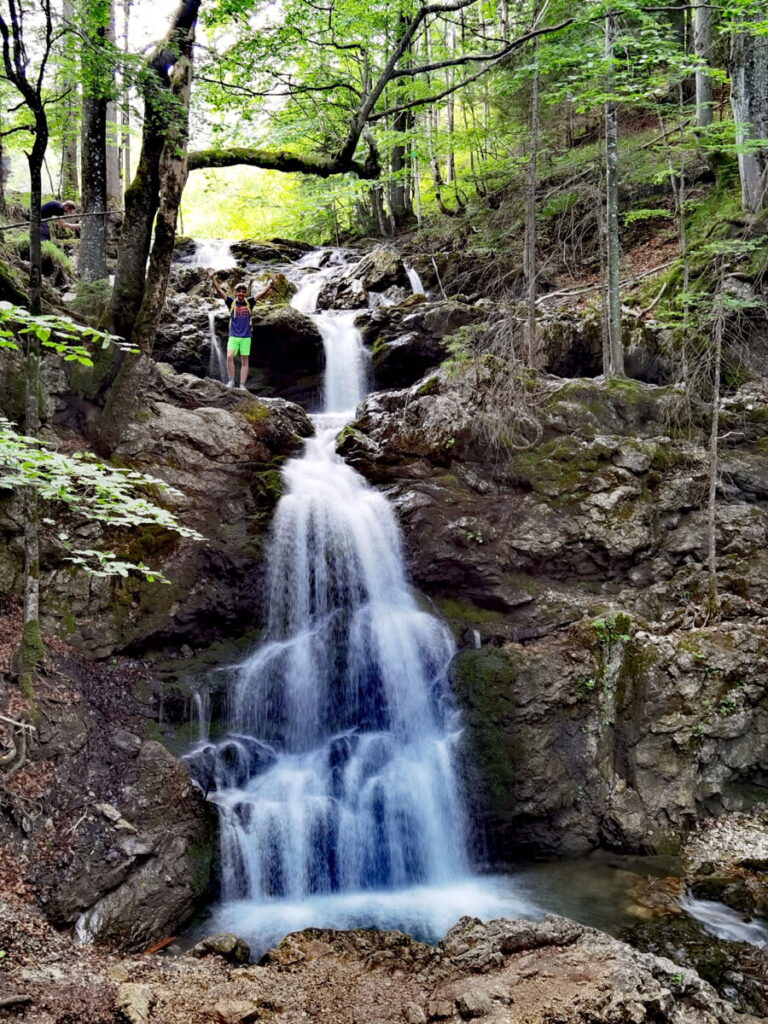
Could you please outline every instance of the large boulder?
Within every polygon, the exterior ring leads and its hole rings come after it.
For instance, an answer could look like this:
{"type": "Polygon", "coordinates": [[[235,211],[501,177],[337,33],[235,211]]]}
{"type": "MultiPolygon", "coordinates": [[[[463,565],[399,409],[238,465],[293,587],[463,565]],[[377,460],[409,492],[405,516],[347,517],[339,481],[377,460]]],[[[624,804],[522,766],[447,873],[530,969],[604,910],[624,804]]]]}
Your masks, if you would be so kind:
{"type": "Polygon", "coordinates": [[[406,268],[399,253],[394,250],[382,247],[378,248],[367,254],[358,262],[349,266],[345,272],[327,283],[320,292],[318,302],[319,308],[334,309],[349,309],[364,308],[369,305],[369,293],[379,296],[394,289],[402,289],[397,295],[402,298],[411,291],[406,268]]]}
{"type": "Polygon", "coordinates": [[[306,315],[291,307],[258,307],[252,318],[253,341],[249,367],[248,388],[259,395],[281,397],[309,409],[317,409],[320,398],[323,371],[325,362],[322,337],[314,321],[306,315]]]}
{"type": "Polygon", "coordinates": [[[254,269],[260,264],[267,263],[273,264],[294,261],[314,250],[315,247],[307,243],[276,238],[268,241],[262,241],[251,239],[233,242],[229,248],[236,262],[243,268],[254,269]]]}
{"type": "MultiPolygon", "coordinates": [[[[213,823],[210,809],[182,766],[160,743],[142,740],[126,731],[117,730],[103,737],[101,747],[86,759],[61,744],[61,734],[40,751],[55,763],[62,760],[59,796],[78,797],[73,785],[108,792],[109,800],[94,798],[70,829],[66,855],[59,851],[57,869],[52,877],[45,853],[46,842],[52,849],[61,845],[43,829],[37,839],[37,851],[30,876],[48,919],[57,924],[73,924],[80,940],[116,948],[140,950],[174,932],[190,916],[209,885],[213,851],[213,823]],[[74,771],[82,772],[75,782],[74,771]]],[[[61,808],[50,812],[60,816],[61,808]]],[[[85,707],[76,708],[84,716],[85,707]]]]}
{"type": "Polygon", "coordinates": [[[183,538],[166,529],[148,527],[115,535],[92,523],[73,529],[71,541],[79,547],[94,547],[103,542],[128,557],[163,571],[171,582],[163,587],[136,579],[91,578],[66,566],[65,552],[51,540],[43,546],[43,620],[48,631],[65,635],[71,644],[100,657],[129,646],[136,650],[167,643],[175,648],[188,637],[197,645],[251,630],[262,614],[262,549],[272,512],[281,492],[280,463],[296,452],[313,428],[303,409],[279,399],[259,399],[192,376],[154,372],[144,387],[136,418],[128,424],[112,459],[162,479],[180,492],[168,502],[181,521],[204,534],[204,542],[183,538]]]}
{"type": "Polygon", "coordinates": [[[447,358],[450,353],[450,339],[460,328],[478,323],[487,317],[485,311],[462,302],[451,300],[429,303],[421,296],[412,296],[395,305],[381,307],[369,314],[363,314],[358,321],[364,341],[371,351],[375,388],[400,388],[409,386],[447,358]]]}

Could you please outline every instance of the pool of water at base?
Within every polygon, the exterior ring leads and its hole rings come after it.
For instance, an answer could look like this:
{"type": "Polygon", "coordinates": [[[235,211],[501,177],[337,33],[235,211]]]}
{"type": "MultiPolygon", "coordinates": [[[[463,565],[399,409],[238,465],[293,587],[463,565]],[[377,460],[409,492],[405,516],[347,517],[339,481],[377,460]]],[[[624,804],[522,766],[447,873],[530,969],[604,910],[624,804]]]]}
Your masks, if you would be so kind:
{"type": "MultiPolygon", "coordinates": [[[[368,928],[403,931],[422,941],[436,943],[459,918],[466,915],[488,920],[501,917],[539,919],[552,912],[614,935],[655,914],[643,894],[661,879],[677,875],[677,866],[671,858],[613,855],[601,852],[581,860],[516,864],[503,873],[471,875],[442,885],[418,886],[396,891],[371,891],[319,894],[295,903],[279,900],[257,903],[245,900],[209,906],[190,926],[181,944],[186,949],[206,935],[232,931],[249,943],[255,960],[289,933],[311,927],[339,929],[368,928]]],[[[700,921],[705,929],[720,938],[737,938],[758,945],[768,944],[768,928],[764,923],[744,922],[738,914],[719,904],[711,905],[685,897],[681,910],[700,921]]],[[[667,903],[672,907],[674,897],[668,896],[667,903]]]]}

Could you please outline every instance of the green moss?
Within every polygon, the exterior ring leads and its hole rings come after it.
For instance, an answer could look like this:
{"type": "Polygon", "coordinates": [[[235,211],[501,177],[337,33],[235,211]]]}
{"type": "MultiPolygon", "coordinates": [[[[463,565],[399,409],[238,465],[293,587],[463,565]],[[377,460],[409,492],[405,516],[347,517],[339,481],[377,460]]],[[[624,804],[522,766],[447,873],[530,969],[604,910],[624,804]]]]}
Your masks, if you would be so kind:
{"type": "Polygon", "coordinates": [[[114,352],[111,346],[104,348],[99,346],[92,349],[90,353],[92,365],[87,366],[74,362],[67,364],[70,386],[73,391],[89,399],[96,397],[105,381],[112,370],[114,362],[114,352]]]}
{"type": "Polygon", "coordinates": [[[463,651],[455,658],[452,669],[452,679],[457,697],[464,710],[473,764],[484,781],[491,811],[501,813],[508,812],[521,765],[527,760],[527,751],[515,741],[514,730],[505,726],[513,720],[516,695],[517,667],[505,653],[494,648],[485,647],[479,650],[463,651]]]}
{"type": "Polygon", "coordinates": [[[584,443],[572,437],[562,437],[543,443],[535,448],[513,455],[509,464],[511,472],[519,481],[527,483],[535,491],[549,497],[558,497],[565,494],[571,497],[581,489],[586,495],[591,489],[591,477],[607,459],[610,449],[597,442],[584,443]]]}
{"type": "Polygon", "coordinates": [[[504,614],[499,611],[481,608],[470,602],[463,602],[440,598],[434,602],[445,619],[457,619],[471,623],[491,623],[503,620],[504,614]]]}
{"type": "Polygon", "coordinates": [[[207,890],[210,884],[213,859],[213,844],[212,835],[209,834],[206,838],[196,843],[191,843],[187,848],[186,854],[189,865],[193,888],[197,896],[202,896],[207,890]]]}
{"type": "Polygon", "coordinates": [[[17,669],[19,685],[22,693],[30,703],[33,719],[37,714],[37,709],[34,682],[36,666],[44,659],[45,649],[41,634],[38,620],[34,619],[23,624],[21,639],[15,654],[15,664],[17,669]]]}
{"type": "Polygon", "coordinates": [[[416,393],[418,397],[422,397],[433,394],[439,390],[440,384],[440,379],[438,375],[432,375],[425,380],[417,389],[416,393]]]}
{"type": "Polygon", "coordinates": [[[257,423],[269,418],[271,414],[270,408],[256,400],[250,400],[237,410],[249,423],[257,423]]]}

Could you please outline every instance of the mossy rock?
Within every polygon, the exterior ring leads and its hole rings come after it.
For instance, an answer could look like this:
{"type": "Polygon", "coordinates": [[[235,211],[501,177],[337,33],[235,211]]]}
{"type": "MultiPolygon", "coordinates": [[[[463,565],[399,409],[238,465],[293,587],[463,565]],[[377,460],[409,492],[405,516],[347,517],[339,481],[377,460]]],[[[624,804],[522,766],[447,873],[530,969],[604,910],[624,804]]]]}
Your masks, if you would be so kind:
{"type": "Polygon", "coordinates": [[[451,669],[451,678],[456,696],[464,711],[470,757],[474,768],[485,784],[490,810],[502,817],[508,812],[511,798],[518,775],[518,764],[525,759],[525,752],[515,747],[514,736],[504,728],[505,719],[511,721],[514,709],[517,668],[503,652],[495,648],[485,647],[478,650],[461,651],[454,660],[451,669]]]}

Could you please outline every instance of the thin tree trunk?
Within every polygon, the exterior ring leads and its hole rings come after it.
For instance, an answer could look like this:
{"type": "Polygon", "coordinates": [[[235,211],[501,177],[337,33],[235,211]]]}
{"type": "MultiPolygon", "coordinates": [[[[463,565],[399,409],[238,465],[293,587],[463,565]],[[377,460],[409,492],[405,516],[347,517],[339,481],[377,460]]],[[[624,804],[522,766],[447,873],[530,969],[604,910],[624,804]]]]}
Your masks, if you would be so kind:
{"type": "Polygon", "coordinates": [[[724,324],[724,314],[722,292],[720,290],[716,302],[716,310],[713,328],[713,377],[709,453],[707,521],[708,569],[708,612],[711,619],[719,614],[719,603],[717,575],[716,498],[717,493],[718,473],[719,408],[720,404],[722,344],[724,324]]]}
{"type": "MultiPolygon", "coordinates": [[[[621,331],[619,223],[618,216],[618,138],[617,103],[612,98],[605,101],[606,190],[606,263],[609,361],[604,370],[606,377],[623,376],[624,364],[621,331]]],[[[612,60],[616,30],[614,14],[608,14],[605,20],[605,51],[607,59],[612,60]]]]}
{"type": "MultiPolygon", "coordinates": [[[[536,284],[537,274],[536,196],[539,123],[539,87],[538,44],[534,41],[534,66],[531,87],[531,99],[529,156],[527,180],[525,242],[525,254],[524,265],[527,288],[528,311],[527,334],[527,353],[529,366],[535,365],[537,350],[536,284]]],[[[534,22],[536,15],[536,8],[534,8],[534,22]]]]}
{"type": "Polygon", "coordinates": [[[89,282],[106,279],[107,275],[106,256],[106,128],[107,103],[106,98],[86,96],[83,102],[82,125],[82,162],[83,212],[89,215],[82,220],[81,237],[78,266],[80,279],[89,282]]]}
{"type": "MultiPolygon", "coordinates": [[[[121,108],[122,141],[121,158],[123,185],[124,191],[131,179],[130,98],[130,85],[126,72],[123,76],[123,96],[121,108]]],[[[132,4],[131,0],[123,0],[123,50],[126,56],[129,52],[129,41],[130,13],[132,4]]]]}
{"type": "MultiPolygon", "coordinates": [[[[68,93],[64,101],[65,105],[64,127],[62,133],[62,168],[60,188],[60,198],[77,201],[79,197],[78,144],[79,116],[77,84],[73,79],[62,83],[63,91],[68,93]]],[[[73,0],[63,0],[62,14],[65,24],[71,23],[74,17],[73,0]]]]}
{"type": "MultiPolygon", "coordinates": [[[[106,208],[113,211],[121,209],[122,191],[120,169],[120,130],[118,126],[118,108],[113,89],[107,103],[106,114],[107,129],[106,150],[106,208]]],[[[114,0],[110,0],[107,30],[107,40],[114,50],[116,42],[115,8],[114,0]]],[[[105,236],[107,226],[105,217],[105,236]]]]}
{"type": "MultiPolygon", "coordinates": [[[[712,10],[709,0],[694,0],[694,52],[699,61],[709,63],[711,55],[712,10]]],[[[695,76],[696,102],[696,127],[704,128],[712,124],[713,112],[713,89],[711,76],[706,66],[697,69],[695,76]]]]}
{"type": "Polygon", "coordinates": [[[86,215],[82,222],[78,267],[80,278],[88,282],[107,279],[106,252],[107,146],[106,128],[109,93],[108,82],[110,75],[105,64],[109,63],[108,36],[109,9],[105,3],[84,8],[88,43],[84,51],[82,70],[83,83],[82,134],[81,138],[83,210],[86,215]]]}

